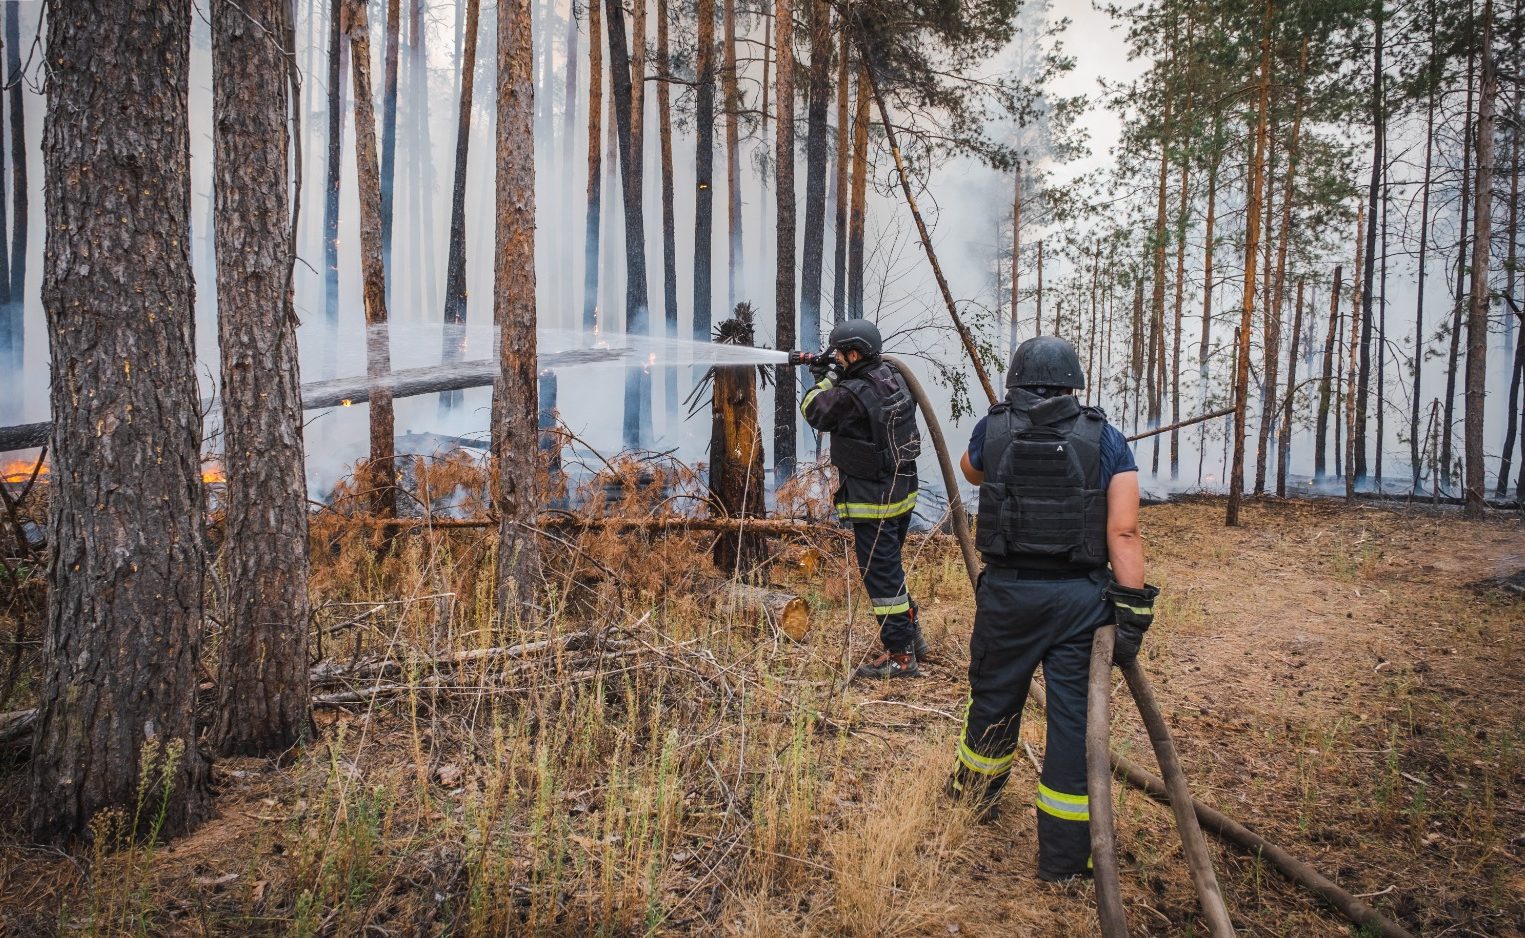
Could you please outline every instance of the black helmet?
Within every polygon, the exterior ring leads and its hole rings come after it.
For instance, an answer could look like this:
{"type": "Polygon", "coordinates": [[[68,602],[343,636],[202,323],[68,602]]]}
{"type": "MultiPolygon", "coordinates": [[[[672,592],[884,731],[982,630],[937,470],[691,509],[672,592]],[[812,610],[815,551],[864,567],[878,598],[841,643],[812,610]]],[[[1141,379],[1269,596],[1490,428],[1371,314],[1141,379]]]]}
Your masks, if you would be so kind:
{"type": "Polygon", "coordinates": [[[1013,353],[1006,383],[1007,388],[1055,387],[1080,390],[1086,388],[1085,376],[1075,348],[1068,340],[1054,336],[1040,336],[1024,341],[1013,353]]]}
{"type": "Polygon", "coordinates": [[[845,352],[854,349],[869,357],[879,356],[883,343],[881,334],[877,326],[869,320],[858,318],[852,318],[839,323],[831,330],[828,340],[828,346],[845,352]]]}

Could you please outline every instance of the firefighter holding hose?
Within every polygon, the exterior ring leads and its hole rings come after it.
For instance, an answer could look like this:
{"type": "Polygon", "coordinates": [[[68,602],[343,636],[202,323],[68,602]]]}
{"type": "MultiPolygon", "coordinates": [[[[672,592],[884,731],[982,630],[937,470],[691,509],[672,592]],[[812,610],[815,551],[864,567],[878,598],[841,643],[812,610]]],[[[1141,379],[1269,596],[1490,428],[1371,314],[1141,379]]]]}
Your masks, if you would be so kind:
{"type": "Polygon", "coordinates": [[[880,631],[881,653],[857,669],[857,676],[878,679],[919,677],[918,658],[925,658],[926,647],[916,620],[916,603],[910,597],[902,564],[902,549],[917,500],[918,482],[915,461],[920,452],[920,437],[915,418],[915,402],[896,368],[881,359],[882,337],[875,323],[862,319],[850,319],[832,328],[825,353],[814,355],[795,353],[791,361],[809,366],[816,382],[803,397],[800,410],[809,426],[831,435],[830,460],[839,474],[834,506],[840,521],[852,526],[857,561],[880,631]]]}
{"type": "Polygon", "coordinates": [[[948,794],[971,802],[984,819],[993,819],[1019,743],[1020,716],[1034,672],[1042,664],[1048,696],[1047,745],[1036,797],[1039,877],[1050,882],[1090,873],[1090,844],[1085,752],[1088,677],[1093,634],[1100,625],[1117,622],[1115,662],[1125,665],[1137,656],[1158,590],[1146,584],[1139,526],[1138,468],[1122,434],[1095,408],[1080,405],[1073,394],[1086,384],[1075,347],[1059,337],[1038,337],[1022,343],[1011,357],[1006,398],[976,425],[960,466],[967,480],[980,486],[976,545],[986,563],[976,594],[976,614],[970,645],[970,696],[948,794]]]}

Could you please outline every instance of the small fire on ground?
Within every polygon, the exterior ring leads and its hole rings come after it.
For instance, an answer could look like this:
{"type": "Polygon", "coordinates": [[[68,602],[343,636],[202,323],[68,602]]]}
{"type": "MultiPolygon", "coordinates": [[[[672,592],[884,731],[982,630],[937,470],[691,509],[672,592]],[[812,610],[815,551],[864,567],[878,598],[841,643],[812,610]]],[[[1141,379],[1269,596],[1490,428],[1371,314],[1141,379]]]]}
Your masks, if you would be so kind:
{"type": "MultiPolygon", "coordinates": [[[[12,484],[25,484],[32,478],[35,470],[39,478],[46,477],[50,471],[49,463],[43,463],[39,469],[35,460],[24,460],[12,459],[0,464],[0,481],[12,484]]],[[[208,485],[223,484],[226,480],[225,473],[220,460],[212,459],[203,462],[200,475],[203,483],[208,485]]]]}

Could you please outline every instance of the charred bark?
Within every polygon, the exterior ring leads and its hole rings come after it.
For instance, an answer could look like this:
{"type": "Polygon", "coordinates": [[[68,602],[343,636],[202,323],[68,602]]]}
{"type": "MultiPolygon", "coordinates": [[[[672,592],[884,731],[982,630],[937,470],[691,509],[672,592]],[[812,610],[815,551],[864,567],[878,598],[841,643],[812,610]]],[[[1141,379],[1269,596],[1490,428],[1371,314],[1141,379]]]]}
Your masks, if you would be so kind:
{"type": "Polygon", "coordinates": [[[47,15],[49,91],[42,152],[48,179],[71,180],[68,198],[47,199],[43,302],[56,369],[51,385],[53,467],[49,529],[49,597],[39,710],[32,747],[29,828],[36,841],[61,845],[84,835],[101,811],[121,811],[114,836],[137,839],[185,834],[210,816],[209,759],[198,746],[194,718],[203,625],[204,496],[200,480],[200,425],[194,339],[194,285],[187,240],[190,212],[188,101],[190,4],[184,0],[147,4],[129,0],[57,5],[47,15]]]}
{"type": "Polygon", "coordinates": [[[723,9],[724,25],[723,37],[724,53],[722,76],[724,102],[728,197],[728,308],[733,309],[745,293],[743,232],[739,126],[741,103],[737,57],[736,14],[736,0],[725,0],[723,9]]]}
{"type": "Polygon", "coordinates": [[[836,96],[835,173],[833,187],[834,214],[833,237],[834,243],[833,324],[841,323],[846,317],[847,242],[850,152],[849,115],[849,64],[850,42],[844,18],[839,15],[838,30],[839,34],[836,96]]]}
{"type": "MultiPolygon", "coordinates": [[[[625,332],[632,335],[649,334],[648,303],[642,188],[643,175],[640,154],[635,150],[637,125],[634,121],[631,67],[624,26],[622,0],[606,0],[607,30],[611,84],[615,108],[615,127],[617,135],[623,195],[626,266],[626,307],[625,332]]],[[[626,449],[638,449],[651,438],[650,375],[643,367],[627,368],[625,384],[623,433],[626,449]]]]}
{"type": "MultiPolygon", "coordinates": [[[[464,29],[456,148],[455,155],[444,314],[445,329],[442,360],[447,363],[460,361],[464,354],[464,329],[467,317],[465,205],[468,171],[469,149],[480,10],[480,0],[466,0],[466,21],[464,29]]],[[[461,391],[441,392],[439,401],[441,413],[448,412],[461,405],[461,391]]]]}
{"type": "MultiPolygon", "coordinates": [[[[1426,345],[1424,330],[1424,308],[1434,143],[1436,95],[1433,83],[1427,100],[1424,168],[1422,180],[1415,308],[1414,353],[1411,382],[1410,449],[1412,487],[1416,494],[1419,490],[1423,459],[1420,448],[1421,382],[1426,345]]],[[[1426,10],[1430,31],[1430,60],[1433,65],[1435,45],[1435,20],[1432,5],[1427,3],[1426,10]]]]}
{"type": "Polygon", "coordinates": [[[1481,79],[1477,116],[1475,200],[1465,379],[1464,436],[1464,516],[1479,520],[1485,513],[1485,482],[1484,419],[1486,399],[1487,351],[1490,291],[1488,276],[1490,267],[1494,130],[1494,100],[1496,93],[1496,78],[1491,47],[1493,23],[1493,1],[1485,0],[1483,13],[1481,79]]]}
{"type": "Polygon", "coordinates": [[[1385,1],[1377,0],[1374,16],[1374,34],[1371,111],[1373,134],[1373,152],[1370,170],[1367,205],[1368,224],[1365,241],[1366,261],[1362,271],[1359,370],[1357,381],[1355,419],[1353,437],[1356,481],[1364,481],[1368,474],[1367,449],[1366,442],[1370,387],[1371,347],[1374,325],[1373,305],[1377,251],[1377,231],[1380,208],[1379,203],[1385,158],[1386,123],[1384,97],[1383,68],[1385,1]]]}
{"type": "Polygon", "coordinates": [[[1293,326],[1290,336],[1286,383],[1282,401],[1282,418],[1279,430],[1276,493],[1278,497],[1286,497],[1286,478],[1290,462],[1290,442],[1295,400],[1298,347],[1302,329],[1305,284],[1303,278],[1299,276],[1293,326]]]}
{"type": "MultiPolygon", "coordinates": [[[[677,276],[675,200],[670,90],[671,68],[669,46],[669,15],[668,0],[657,0],[657,43],[656,47],[658,76],[657,91],[662,225],[664,317],[668,339],[676,339],[678,330],[678,283],[677,276]]],[[[677,368],[668,368],[664,370],[667,426],[676,430],[678,418],[677,368]]]]}
{"type": "Polygon", "coordinates": [[[1322,376],[1316,422],[1315,438],[1314,477],[1316,481],[1324,479],[1326,468],[1326,445],[1332,396],[1334,392],[1336,350],[1338,346],[1337,330],[1342,284],[1342,266],[1336,266],[1330,300],[1330,308],[1322,364],[1322,376]]]}
{"type": "Polygon", "coordinates": [[[340,199],[342,179],[342,150],[344,118],[343,93],[348,62],[347,46],[342,41],[348,0],[330,0],[330,42],[328,54],[328,92],[327,111],[329,118],[328,130],[324,220],[324,317],[329,333],[327,339],[329,361],[334,359],[338,316],[338,238],[340,199]]]}
{"type": "Polygon", "coordinates": [[[866,61],[860,56],[858,72],[855,83],[855,113],[853,133],[847,253],[847,318],[864,318],[864,282],[867,173],[868,169],[868,136],[870,116],[871,93],[866,61]]]}
{"type": "Polygon", "coordinates": [[[828,134],[827,118],[831,49],[830,9],[826,0],[806,0],[810,18],[810,59],[807,124],[805,218],[802,251],[799,342],[801,347],[811,349],[820,348],[824,264],[828,134]]]}
{"type": "Polygon", "coordinates": [[[347,34],[351,45],[360,233],[360,248],[366,335],[367,376],[372,385],[369,404],[370,449],[364,477],[372,511],[381,518],[396,515],[395,427],[392,395],[384,379],[391,369],[385,272],[381,239],[381,204],[375,120],[370,71],[370,43],[366,0],[349,0],[347,34]]]}
{"type": "MultiPolygon", "coordinates": [[[[777,206],[775,303],[776,313],[776,346],[783,349],[796,348],[796,231],[794,153],[794,123],[793,0],[775,0],[777,76],[776,95],[777,117],[775,165],[777,206]]],[[[798,369],[785,363],[775,369],[774,430],[774,458],[775,482],[783,482],[793,475],[797,443],[796,393],[798,369]]]]}
{"type": "MultiPolygon", "coordinates": [[[[6,9],[5,38],[6,64],[9,86],[9,127],[10,131],[12,208],[9,274],[10,280],[9,296],[13,305],[24,309],[28,252],[28,202],[29,198],[24,89],[20,48],[19,3],[9,3],[6,9]]],[[[18,331],[15,338],[19,357],[22,334],[18,331]]]]}
{"type": "Polygon", "coordinates": [[[707,341],[710,337],[713,289],[712,283],[714,203],[714,105],[715,83],[714,55],[715,39],[714,31],[715,9],[714,0],[699,0],[698,7],[696,66],[697,76],[695,125],[696,139],[694,276],[692,337],[694,341],[707,341]]]}
{"type": "MultiPolygon", "coordinates": [[[[715,502],[727,518],[761,518],[764,514],[764,450],[758,415],[757,370],[751,366],[717,366],[713,371],[709,488],[715,502]]],[[[712,560],[722,572],[746,574],[766,561],[766,541],[761,535],[744,532],[727,532],[716,540],[712,560]]],[[[749,346],[753,345],[753,315],[749,303],[737,306],[734,319],[719,324],[717,343],[749,346]]]]}
{"type": "Polygon", "coordinates": [[[1467,23],[1469,40],[1466,97],[1464,118],[1462,178],[1460,219],[1449,351],[1440,440],[1439,477],[1433,482],[1438,492],[1447,489],[1452,479],[1452,448],[1455,422],[1454,408],[1460,352],[1460,339],[1463,327],[1463,311],[1466,306],[1468,243],[1473,195],[1471,186],[1473,181],[1472,160],[1474,153],[1474,129],[1473,118],[1476,45],[1470,39],[1473,24],[1472,4],[1469,0],[1467,23]]]}
{"type": "Polygon", "coordinates": [[[1013,354],[1018,345],[1018,313],[1020,274],[1021,226],[1021,170],[1020,162],[1014,170],[1012,240],[1010,272],[1010,304],[1009,337],[1010,350],[1013,354]]]}
{"type": "Polygon", "coordinates": [[[599,327],[599,276],[602,182],[601,146],[603,133],[602,122],[602,8],[598,0],[592,0],[587,5],[589,29],[589,72],[590,76],[587,133],[587,195],[585,221],[583,329],[589,332],[599,327]]]}
{"type": "Polygon", "coordinates": [[[386,34],[384,58],[382,136],[380,171],[383,264],[387,274],[389,285],[393,281],[391,259],[394,202],[393,198],[397,121],[397,95],[401,24],[401,0],[386,0],[386,34]]]}
{"type": "MultiPolygon", "coordinates": [[[[492,451],[497,470],[493,485],[493,505],[499,519],[496,577],[498,627],[505,633],[529,616],[540,581],[538,547],[532,532],[538,502],[535,491],[539,446],[536,336],[534,104],[531,0],[507,0],[499,5],[497,28],[496,218],[494,280],[494,319],[499,331],[499,374],[492,396],[492,451]]],[[[610,36],[624,40],[615,0],[610,0],[610,36]]],[[[618,83],[622,68],[628,104],[629,64],[611,60],[612,75],[618,83]]]]}
{"type": "Polygon", "coordinates": [[[288,65],[279,40],[290,28],[291,5],[285,0],[220,0],[212,7],[216,221],[217,287],[226,494],[224,519],[227,604],[219,665],[218,707],[211,739],[223,755],[279,754],[308,736],[308,572],[307,509],[296,321],[292,291],[293,255],[288,226],[288,65]]]}

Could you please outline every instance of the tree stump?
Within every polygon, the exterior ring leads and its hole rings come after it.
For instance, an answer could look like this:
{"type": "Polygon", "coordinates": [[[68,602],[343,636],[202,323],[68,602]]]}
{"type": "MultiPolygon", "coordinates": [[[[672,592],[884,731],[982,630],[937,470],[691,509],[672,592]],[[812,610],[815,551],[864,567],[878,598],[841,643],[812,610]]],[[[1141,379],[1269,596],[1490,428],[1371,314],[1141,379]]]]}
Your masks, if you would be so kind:
{"type": "Polygon", "coordinates": [[[811,611],[807,600],[797,595],[743,583],[732,582],[724,585],[721,594],[730,610],[757,620],[761,620],[796,641],[803,641],[812,627],[811,611]]]}
{"type": "MultiPolygon", "coordinates": [[[[730,518],[763,517],[764,511],[763,445],[758,418],[757,372],[754,366],[717,366],[712,369],[712,433],[710,445],[710,487],[715,505],[730,518]]],[[[767,539],[743,530],[737,533],[726,533],[717,539],[713,553],[714,564],[722,571],[748,574],[767,560],[767,539]]],[[[717,343],[753,346],[753,313],[749,303],[737,305],[734,318],[721,323],[716,330],[717,343]]]]}

